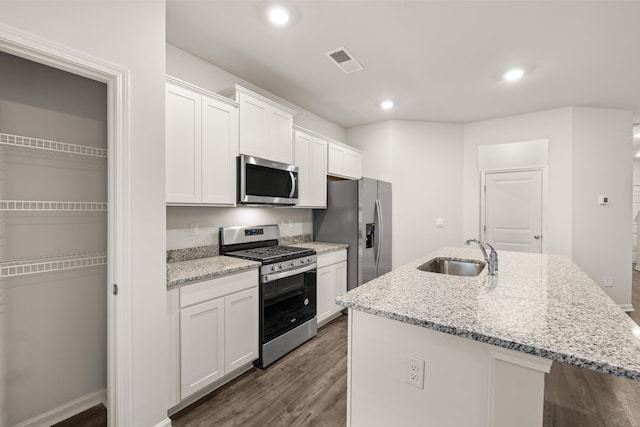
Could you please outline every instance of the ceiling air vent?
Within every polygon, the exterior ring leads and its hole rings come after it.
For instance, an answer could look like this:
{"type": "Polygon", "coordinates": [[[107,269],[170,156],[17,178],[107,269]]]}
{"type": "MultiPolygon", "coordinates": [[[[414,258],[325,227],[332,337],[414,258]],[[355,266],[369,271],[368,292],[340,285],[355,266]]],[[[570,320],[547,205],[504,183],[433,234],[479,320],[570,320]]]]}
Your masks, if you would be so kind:
{"type": "Polygon", "coordinates": [[[348,74],[357,71],[362,70],[363,66],[343,47],[337,49],[326,52],[327,57],[333,62],[344,72],[348,74]]]}

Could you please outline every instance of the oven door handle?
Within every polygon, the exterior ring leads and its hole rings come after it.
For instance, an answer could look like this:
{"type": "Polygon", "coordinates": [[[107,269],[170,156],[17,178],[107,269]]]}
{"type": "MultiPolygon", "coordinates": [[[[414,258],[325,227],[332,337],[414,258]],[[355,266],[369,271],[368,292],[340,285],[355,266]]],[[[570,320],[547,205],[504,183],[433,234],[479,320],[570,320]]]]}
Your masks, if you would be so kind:
{"type": "Polygon", "coordinates": [[[268,274],[262,277],[264,283],[269,282],[280,279],[315,270],[316,270],[317,264],[313,263],[307,265],[304,267],[291,270],[268,274]]]}

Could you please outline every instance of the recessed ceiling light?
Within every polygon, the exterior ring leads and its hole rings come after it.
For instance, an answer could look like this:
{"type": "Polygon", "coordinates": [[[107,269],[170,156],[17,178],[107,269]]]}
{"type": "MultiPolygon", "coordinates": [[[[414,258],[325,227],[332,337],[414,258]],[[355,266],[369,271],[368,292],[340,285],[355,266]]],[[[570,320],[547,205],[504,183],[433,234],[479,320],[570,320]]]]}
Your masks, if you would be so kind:
{"type": "Polygon", "coordinates": [[[523,77],[525,73],[523,69],[521,68],[515,68],[505,72],[503,75],[503,79],[509,81],[514,81],[518,80],[523,77]]]}
{"type": "Polygon", "coordinates": [[[271,22],[276,25],[282,26],[289,22],[289,13],[284,9],[280,7],[276,7],[269,11],[268,16],[271,22]]]}
{"type": "Polygon", "coordinates": [[[385,100],[380,103],[380,107],[385,110],[388,110],[394,107],[394,102],[390,100],[385,100]]]}

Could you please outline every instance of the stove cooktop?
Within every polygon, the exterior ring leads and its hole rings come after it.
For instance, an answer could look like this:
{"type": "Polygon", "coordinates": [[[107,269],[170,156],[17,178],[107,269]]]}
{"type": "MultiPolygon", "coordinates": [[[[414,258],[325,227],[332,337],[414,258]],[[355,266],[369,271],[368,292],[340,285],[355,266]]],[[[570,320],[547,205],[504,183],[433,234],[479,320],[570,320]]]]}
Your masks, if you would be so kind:
{"type": "Polygon", "coordinates": [[[242,250],[225,253],[225,255],[256,261],[260,261],[264,263],[276,261],[283,261],[305,256],[314,255],[315,251],[311,249],[276,245],[242,250]]]}

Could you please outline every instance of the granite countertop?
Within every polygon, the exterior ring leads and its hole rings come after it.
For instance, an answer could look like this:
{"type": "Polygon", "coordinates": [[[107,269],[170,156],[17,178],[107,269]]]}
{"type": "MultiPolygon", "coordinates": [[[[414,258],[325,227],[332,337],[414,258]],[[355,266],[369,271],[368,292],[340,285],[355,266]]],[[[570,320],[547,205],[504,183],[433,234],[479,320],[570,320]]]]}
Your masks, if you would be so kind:
{"type": "Polygon", "coordinates": [[[417,267],[432,258],[444,256],[467,259],[483,260],[479,248],[444,248],[396,269],[337,298],[337,303],[345,307],[553,360],[640,381],[640,327],[632,320],[576,265],[566,256],[544,255],[499,251],[499,270],[496,276],[488,276],[486,267],[477,277],[462,277],[419,271],[417,267]]]}
{"type": "Polygon", "coordinates": [[[215,256],[185,261],[175,262],[167,264],[167,287],[171,288],[191,282],[209,279],[220,276],[256,269],[260,268],[260,263],[243,259],[224,256],[215,256]]]}
{"type": "Polygon", "coordinates": [[[317,255],[320,255],[348,248],[348,244],[338,243],[334,243],[311,241],[306,242],[291,244],[286,245],[295,247],[312,249],[316,251],[317,255]]]}

